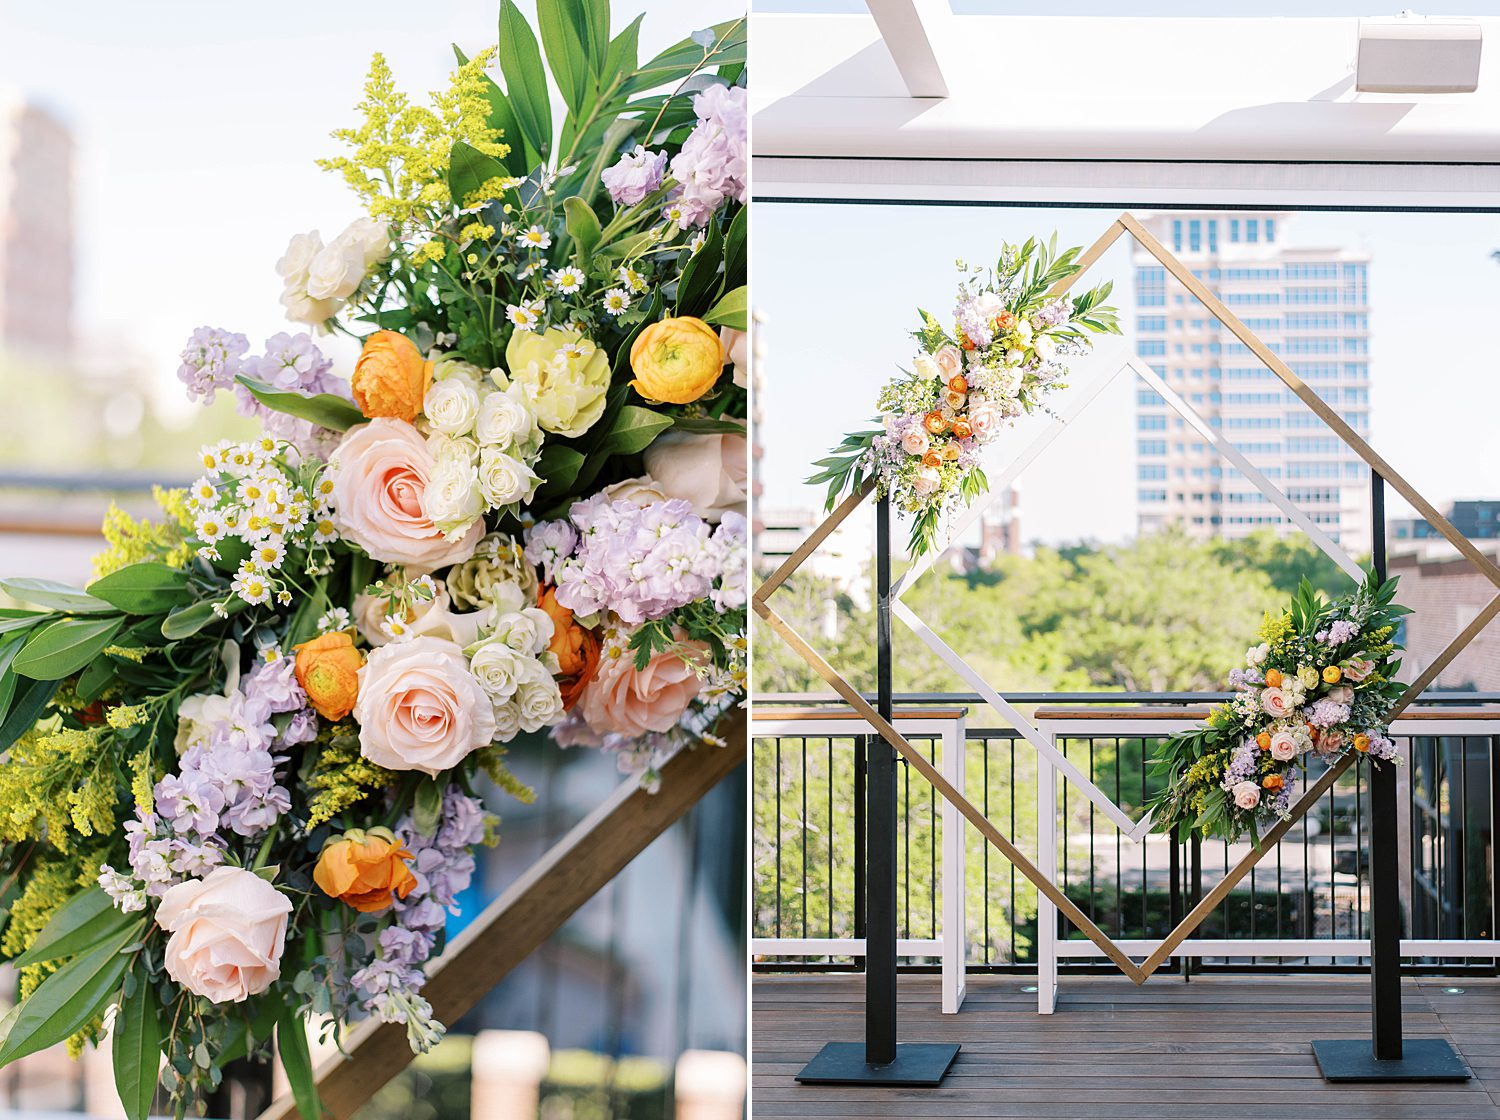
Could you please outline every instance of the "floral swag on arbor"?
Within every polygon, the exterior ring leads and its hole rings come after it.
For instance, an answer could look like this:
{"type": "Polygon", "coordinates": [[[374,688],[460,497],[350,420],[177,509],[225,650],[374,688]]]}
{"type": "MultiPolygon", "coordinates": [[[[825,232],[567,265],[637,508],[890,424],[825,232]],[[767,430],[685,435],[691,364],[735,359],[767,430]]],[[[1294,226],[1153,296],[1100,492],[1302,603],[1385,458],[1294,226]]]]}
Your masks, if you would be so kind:
{"type": "Polygon", "coordinates": [[[0,953],[19,969],[22,998],[0,1040],[0,1066],[65,1039],[75,1051],[111,1025],[116,1079],[131,1120],[151,1109],[159,1061],[178,1114],[220,1082],[226,1062],[267,1052],[273,1035],[303,1116],[320,1116],[303,1023],[316,1018],[333,1034],[365,1016],[405,1024],[413,1050],[429,1049],[444,1032],[421,994],[426,965],[443,947],[446,918],[498,823],[477,797],[481,775],[522,800],[532,796],[505,768],[505,745],[528,733],[610,751],[648,786],[669,754],[702,741],[745,693],[746,118],[743,20],[699,32],[643,64],[637,58],[640,17],[611,39],[608,0],[539,0],[539,40],[511,0],[502,0],[498,46],[459,61],[450,86],[423,108],[398,91],[381,57],[374,59],[357,127],[336,132],[347,153],[325,162],[361,196],[368,212],[331,241],[299,234],[277,264],[289,319],[363,341],[349,380],[339,379],[311,333],[278,334],[253,356],[244,335],[203,327],[188,341],[179,375],[196,400],[228,391],[265,434],[203,449],[200,477],[187,492],[161,492],[159,524],[110,511],[96,580],[83,592],[38,579],[2,583],[21,607],[0,612],[0,864],[7,899],[0,953]],[[554,135],[549,72],[568,114],[554,135]]]}

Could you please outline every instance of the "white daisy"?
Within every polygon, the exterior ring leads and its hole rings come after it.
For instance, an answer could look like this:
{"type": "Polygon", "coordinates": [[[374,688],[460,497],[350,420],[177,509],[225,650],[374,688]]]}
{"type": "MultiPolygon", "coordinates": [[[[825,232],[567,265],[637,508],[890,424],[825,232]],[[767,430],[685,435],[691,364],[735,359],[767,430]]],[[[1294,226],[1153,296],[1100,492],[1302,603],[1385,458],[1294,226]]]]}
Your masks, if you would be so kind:
{"type": "Polygon", "coordinates": [[[279,568],[287,552],[284,544],[280,539],[271,538],[257,545],[252,555],[256,563],[261,567],[267,569],[279,568]]]}
{"type": "Polygon", "coordinates": [[[203,477],[195,481],[190,489],[190,499],[205,505],[211,505],[217,500],[218,494],[216,486],[210,479],[203,477]]]}
{"type": "Polygon", "coordinates": [[[551,246],[552,240],[550,233],[538,225],[532,225],[518,235],[516,239],[518,245],[530,249],[545,249],[551,246]]]}
{"type": "Polygon", "coordinates": [[[222,519],[212,514],[207,514],[196,522],[195,531],[198,538],[206,545],[212,545],[224,537],[227,528],[222,519]]]}
{"type": "Polygon", "coordinates": [[[267,602],[271,595],[271,587],[266,577],[247,562],[242,564],[231,585],[232,589],[243,600],[252,605],[258,605],[267,602]]]}
{"type": "Polygon", "coordinates": [[[663,219],[668,223],[677,226],[681,228],[683,224],[683,212],[680,206],[674,203],[669,205],[663,210],[662,215],[663,219]]]}
{"type": "Polygon", "coordinates": [[[617,274],[622,285],[632,292],[637,293],[645,291],[647,283],[644,277],[635,269],[628,265],[621,265],[617,274]]]}
{"type": "Polygon", "coordinates": [[[615,288],[609,290],[604,297],[603,306],[610,315],[618,316],[630,307],[630,294],[624,288],[615,288]]]}
{"type": "Polygon", "coordinates": [[[506,310],[507,318],[517,330],[532,331],[540,322],[544,306],[541,301],[532,301],[522,304],[508,305],[506,310]]]}
{"type": "Polygon", "coordinates": [[[690,240],[688,246],[690,254],[696,254],[706,242],[707,236],[706,231],[700,230],[690,240]]]}
{"type": "Polygon", "coordinates": [[[574,266],[567,266],[560,269],[554,270],[549,276],[549,281],[558,292],[567,295],[573,294],[581,290],[586,278],[582,270],[574,266]]]}
{"type": "Polygon", "coordinates": [[[337,531],[331,518],[324,514],[315,521],[314,525],[313,542],[323,544],[337,539],[337,531]]]}
{"type": "Polygon", "coordinates": [[[328,633],[341,631],[349,629],[352,624],[349,610],[343,607],[335,607],[319,618],[317,625],[318,633],[328,633]]]}

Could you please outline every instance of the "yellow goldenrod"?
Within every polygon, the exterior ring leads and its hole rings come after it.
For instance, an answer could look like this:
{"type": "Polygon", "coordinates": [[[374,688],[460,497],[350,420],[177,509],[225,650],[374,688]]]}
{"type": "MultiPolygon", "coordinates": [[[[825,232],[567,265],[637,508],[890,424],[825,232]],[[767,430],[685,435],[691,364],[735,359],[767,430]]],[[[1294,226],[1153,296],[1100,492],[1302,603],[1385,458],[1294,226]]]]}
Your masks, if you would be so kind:
{"type": "Polygon", "coordinates": [[[101,532],[110,547],[93,560],[94,577],[100,578],[128,565],[144,561],[157,560],[175,566],[184,566],[192,557],[192,548],[186,541],[194,526],[186,505],[186,491],[154,487],[153,494],[166,519],[158,523],[146,518],[136,519],[114,504],[107,510],[101,532]]]}

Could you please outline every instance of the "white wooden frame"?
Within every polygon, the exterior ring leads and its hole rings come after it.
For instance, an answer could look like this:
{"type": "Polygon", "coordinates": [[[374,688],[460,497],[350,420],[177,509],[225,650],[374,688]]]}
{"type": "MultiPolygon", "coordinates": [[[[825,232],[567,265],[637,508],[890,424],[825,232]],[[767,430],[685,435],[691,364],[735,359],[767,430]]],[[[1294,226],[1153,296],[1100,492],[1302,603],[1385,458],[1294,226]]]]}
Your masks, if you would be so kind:
{"type": "MultiPolygon", "coordinates": [[[[943,1014],[955,1014],[961,1009],[966,993],[967,930],[966,921],[966,832],[962,815],[956,806],[943,798],[940,810],[943,835],[938,874],[942,899],[939,937],[934,939],[898,939],[897,956],[940,958],[943,1014]]],[[[773,711],[754,713],[750,722],[750,738],[804,737],[813,738],[861,736],[876,734],[866,721],[850,714],[847,718],[776,718],[773,711]]],[[[910,735],[936,737],[942,744],[941,772],[954,787],[963,792],[966,751],[966,717],[899,717],[898,725],[910,735]]],[[[750,949],[753,957],[828,955],[859,957],[865,955],[864,938],[751,938],[750,949]]]]}
{"type": "MultiPolygon", "coordinates": [[[[1232,939],[1188,938],[1171,950],[1170,958],[1193,958],[1227,956],[1368,956],[1369,939],[1329,938],[1280,939],[1274,938],[1232,939]]],[[[1038,1014],[1051,1015],[1056,1009],[1060,959],[1101,959],[1104,955],[1092,941],[1058,938],[1057,907],[1043,896],[1038,897],[1038,1014]]],[[[1133,738],[1168,735],[1201,726],[1202,720],[1194,718],[1133,719],[1116,723],[1100,719],[1047,718],[1044,714],[1036,719],[1052,740],[1081,735],[1133,738]]],[[[1038,868],[1055,882],[1057,873],[1057,771],[1038,756],[1037,807],[1039,843],[1038,868]]],[[[1452,719],[1395,719],[1390,732],[1396,738],[1494,735],[1496,722],[1456,717],[1452,719]]],[[[1402,956],[1437,956],[1476,959],[1500,959],[1500,940],[1462,939],[1402,939],[1402,956]]],[[[1161,945],[1160,939],[1122,939],[1114,943],[1130,957],[1147,957],[1161,945]]]]}

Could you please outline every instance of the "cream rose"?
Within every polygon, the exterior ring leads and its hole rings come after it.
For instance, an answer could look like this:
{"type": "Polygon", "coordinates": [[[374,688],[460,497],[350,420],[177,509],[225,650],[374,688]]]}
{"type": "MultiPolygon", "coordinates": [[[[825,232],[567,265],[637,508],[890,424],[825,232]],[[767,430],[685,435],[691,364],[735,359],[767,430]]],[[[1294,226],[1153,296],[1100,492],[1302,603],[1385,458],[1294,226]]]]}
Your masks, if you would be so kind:
{"type": "Polygon", "coordinates": [[[530,502],[542,480],[534,471],[523,462],[494,447],[485,447],[481,450],[478,469],[478,488],[489,507],[498,509],[516,502],[530,502]]]}
{"type": "Polygon", "coordinates": [[[617,733],[634,738],[650,732],[665,732],[674,727],[699,692],[700,682],[693,665],[683,658],[699,659],[705,655],[703,643],[685,642],[671,650],[656,653],[642,670],[636,671],[632,656],[602,659],[598,676],[588,686],[579,702],[581,716],[596,733],[617,733]]]}
{"type": "Polygon", "coordinates": [[[477,522],[455,541],[444,537],[424,508],[424,499],[434,467],[431,450],[412,425],[393,418],[378,418],[348,431],[333,454],[335,518],[341,533],[379,562],[407,565],[424,572],[461,562],[471,556],[483,534],[483,526],[477,522]]]}
{"type": "Polygon", "coordinates": [[[919,457],[925,454],[931,444],[925,429],[914,425],[907,429],[901,438],[901,448],[909,455],[919,457]]]}
{"type": "Polygon", "coordinates": [[[645,451],[644,462],[648,474],[669,497],[688,501],[696,514],[711,523],[719,522],[726,511],[744,512],[748,486],[747,440],[740,433],[677,433],[669,431],[656,439],[645,451]]]}
{"type": "Polygon", "coordinates": [[[163,954],[167,975],[185,988],[216,1003],[240,1002],[267,989],[280,976],[280,965],[292,902],[269,883],[241,867],[220,866],[203,879],[186,880],[167,890],[161,899],[155,920],[170,936],[163,954]]]}
{"type": "Polygon", "coordinates": [[[612,503],[618,501],[627,501],[639,508],[669,500],[669,496],[654,479],[648,476],[639,476],[612,484],[601,491],[606,500],[612,503]]]}
{"type": "MultiPolygon", "coordinates": [[[[481,631],[488,628],[494,616],[493,606],[466,613],[454,613],[451,609],[451,599],[443,580],[437,580],[437,593],[429,600],[412,603],[411,617],[404,621],[403,639],[424,636],[447,639],[462,647],[473,644],[481,631]]],[[[382,646],[393,640],[382,625],[387,619],[386,601],[380,597],[361,594],[354,599],[354,621],[359,633],[372,648],[382,646]]]]}
{"type": "Polygon", "coordinates": [[[750,368],[747,358],[748,333],[734,328],[722,327],[719,336],[727,361],[734,366],[732,377],[733,384],[740,388],[748,388],[750,368]]]}
{"type": "Polygon", "coordinates": [[[540,444],[539,429],[536,416],[528,405],[523,388],[519,386],[511,386],[504,390],[487,392],[481,400],[475,426],[475,435],[480,443],[509,451],[517,447],[524,453],[529,453],[540,444]]]}
{"type": "Polygon", "coordinates": [[[1291,714],[1293,706],[1288,696],[1282,689],[1275,687],[1267,687],[1260,693],[1260,704],[1263,711],[1274,718],[1285,718],[1291,714]]]}
{"type": "Polygon", "coordinates": [[[366,269],[364,249],[361,244],[341,236],[319,251],[307,269],[306,292],[315,299],[345,300],[357,290],[363,279],[366,269]]]}
{"type": "Polygon", "coordinates": [[[913,479],[913,489],[919,496],[929,496],[937,490],[941,482],[940,472],[936,468],[926,467],[920,467],[915,473],[913,479]]]}
{"type": "Polygon", "coordinates": [[[945,381],[962,372],[963,365],[961,353],[957,347],[950,344],[942,347],[932,356],[936,363],[945,381]]]}
{"type": "Polygon", "coordinates": [[[310,266],[324,246],[319,232],[315,230],[295,235],[291,238],[283,255],[276,263],[276,270],[288,289],[305,289],[310,266]]]}
{"type": "Polygon", "coordinates": [[[463,650],[454,642],[430,636],[421,636],[375,649],[359,672],[360,684],[353,715],[360,728],[361,754],[368,760],[387,769],[400,771],[417,770],[434,776],[458,764],[472,752],[492,742],[496,728],[491,701],[471,672],[463,650]]]}
{"type": "Polygon", "coordinates": [[[482,644],[472,652],[470,659],[470,672],[495,705],[505,705],[515,694],[519,685],[525,658],[503,641],[490,640],[482,644]]]}
{"type": "Polygon", "coordinates": [[[451,377],[441,381],[434,381],[427,390],[423,403],[423,411],[431,430],[453,437],[466,435],[474,427],[480,406],[478,392],[461,377],[451,377]]]}
{"type": "Polygon", "coordinates": [[[365,217],[354,220],[340,235],[338,239],[358,246],[362,253],[366,269],[388,258],[390,254],[391,244],[389,224],[383,220],[365,217]]]}
{"type": "Polygon", "coordinates": [[[1055,339],[1049,335],[1041,334],[1035,336],[1032,342],[1033,349],[1043,361],[1050,362],[1055,359],[1057,352],[1057,344],[1055,339]]]}
{"type": "Polygon", "coordinates": [[[1231,793],[1237,807],[1243,810],[1250,810],[1257,806],[1261,797],[1261,790],[1257,783],[1248,780],[1237,783],[1232,789],[1231,793]]]}
{"type": "Polygon", "coordinates": [[[513,701],[520,729],[530,733],[557,722],[563,714],[563,702],[559,686],[551,671],[541,661],[530,659],[523,662],[522,678],[513,701]]]}
{"type": "Polygon", "coordinates": [[[1270,754],[1275,760],[1283,762],[1290,761],[1296,758],[1298,754],[1298,743],[1294,736],[1285,731],[1279,731],[1272,735],[1270,745],[1270,754]]]}
{"type": "Polygon", "coordinates": [[[452,380],[462,381],[477,393],[482,395],[486,382],[486,372],[475,365],[453,354],[434,356],[431,377],[433,382],[452,380]]]}
{"type": "Polygon", "coordinates": [[[422,499],[422,511],[437,529],[450,539],[463,536],[476,526],[484,510],[484,498],[474,467],[455,457],[445,457],[436,461],[422,499]]]}
{"type": "Polygon", "coordinates": [[[942,370],[932,356],[926,354],[922,354],[917,356],[914,362],[914,368],[917,375],[925,380],[938,380],[942,374],[942,370]]]}

